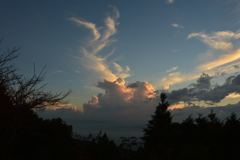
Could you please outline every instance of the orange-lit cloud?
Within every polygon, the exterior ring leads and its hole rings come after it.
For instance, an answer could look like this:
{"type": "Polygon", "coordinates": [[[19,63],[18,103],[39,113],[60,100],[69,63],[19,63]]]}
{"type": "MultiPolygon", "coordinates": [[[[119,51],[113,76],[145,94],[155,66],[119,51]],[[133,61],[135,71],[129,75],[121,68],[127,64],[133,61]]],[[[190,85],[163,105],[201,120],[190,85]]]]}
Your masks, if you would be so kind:
{"type": "Polygon", "coordinates": [[[227,99],[240,98],[240,94],[234,93],[232,93],[227,96],[226,97],[227,99]]]}
{"type": "Polygon", "coordinates": [[[193,33],[188,35],[188,38],[197,37],[212,48],[214,49],[227,50],[231,49],[233,48],[233,44],[230,41],[230,39],[239,39],[240,37],[240,31],[237,31],[236,33],[229,31],[220,31],[218,32],[212,32],[212,34],[209,34],[209,35],[202,32],[198,33],[193,33]]]}
{"type": "Polygon", "coordinates": [[[164,86],[164,90],[168,90],[170,88],[168,84],[165,84],[164,86]]]}
{"type": "Polygon", "coordinates": [[[183,108],[187,106],[184,102],[185,101],[181,101],[176,104],[171,105],[168,109],[171,110],[176,109],[183,108]]]}
{"type": "Polygon", "coordinates": [[[54,105],[48,105],[44,108],[47,110],[56,110],[62,108],[71,108],[76,109],[77,107],[70,103],[66,104],[57,103],[54,105]]]}
{"type": "Polygon", "coordinates": [[[75,22],[79,25],[82,25],[90,29],[92,32],[94,36],[93,40],[91,41],[94,41],[100,38],[101,35],[96,27],[96,25],[90,22],[85,22],[78,19],[74,17],[68,19],[75,22]]]}
{"type": "Polygon", "coordinates": [[[181,74],[180,72],[176,72],[168,74],[168,76],[162,79],[161,80],[160,84],[163,85],[169,85],[167,86],[182,82],[184,79],[184,78],[181,74]]]}
{"type": "Polygon", "coordinates": [[[199,67],[200,70],[209,70],[223,65],[229,63],[240,59],[240,49],[237,50],[229,54],[227,54],[223,55],[216,60],[210,62],[202,65],[200,66],[199,67]]]}
{"type": "Polygon", "coordinates": [[[74,57],[79,60],[80,60],[81,64],[82,65],[87,69],[91,71],[95,76],[101,79],[106,79],[112,81],[116,80],[119,76],[123,78],[129,77],[131,75],[128,73],[130,69],[127,65],[125,68],[127,69],[123,69],[120,65],[115,62],[108,62],[107,59],[109,56],[113,54],[114,50],[106,56],[104,57],[100,56],[99,53],[101,51],[105,48],[117,40],[112,36],[117,33],[116,25],[120,24],[116,21],[120,16],[120,14],[116,7],[112,6],[110,6],[113,10],[114,15],[111,16],[107,16],[105,20],[105,26],[103,27],[96,27],[96,25],[90,22],[81,21],[75,17],[70,18],[68,19],[72,21],[91,30],[93,37],[87,44],[85,47],[81,47],[80,51],[83,55],[81,56],[74,57]],[[111,67],[112,66],[116,69],[116,73],[110,69],[111,67]]]}
{"type": "MultiPolygon", "coordinates": [[[[204,58],[204,61],[189,72],[188,73],[180,72],[171,73],[167,75],[156,83],[157,86],[172,85],[195,79],[197,79],[201,73],[206,72],[206,73],[211,76],[215,76],[217,72],[218,74],[216,75],[222,75],[226,73],[232,73],[236,72],[236,68],[232,67],[235,65],[235,66],[240,64],[239,59],[240,61],[240,47],[234,44],[235,41],[240,39],[240,30],[236,31],[238,32],[226,31],[212,32],[211,34],[207,34],[203,32],[189,34],[188,39],[195,37],[199,38],[199,39],[210,47],[210,50],[206,53],[198,57],[204,58]]],[[[167,71],[168,72],[174,71],[174,66],[173,68],[167,71]]]]}
{"type": "MultiPolygon", "coordinates": [[[[133,83],[129,83],[125,82],[123,78],[119,78],[113,82],[107,80],[101,81],[103,82],[98,82],[97,87],[102,89],[106,92],[105,93],[101,93],[96,96],[92,96],[92,99],[87,103],[83,104],[84,112],[84,114],[92,114],[95,112],[99,112],[104,111],[109,108],[108,112],[110,112],[116,116],[121,116],[131,118],[127,116],[138,114],[139,114],[140,118],[142,114],[144,114],[148,113],[153,110],[155,105],[157,104],[156,101],[156,96],[158,92],[155,87],[153,87],[150,83],[146,82],[141,82],[137,81],[133,83]],[[141,114],[138,112],[142,112],[141,114]]],[[[105,114],[107,113],[103,113],[101,114],[105,114]]],[[[111,116],[113,115],[109,115],[107,116],[111,116]]]]}

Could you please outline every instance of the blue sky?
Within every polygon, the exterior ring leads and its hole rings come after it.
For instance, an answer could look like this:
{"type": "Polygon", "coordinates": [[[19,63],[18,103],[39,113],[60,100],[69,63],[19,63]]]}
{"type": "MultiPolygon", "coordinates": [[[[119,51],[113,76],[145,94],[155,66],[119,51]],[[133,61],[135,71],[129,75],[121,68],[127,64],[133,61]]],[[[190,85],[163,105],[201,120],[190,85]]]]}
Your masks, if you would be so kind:
{"type": "Polygon", "coordinates": [[[113,132],[112,127],[108,127],[110,122],[119,128],[126,126],[141,128],[131,132],[138,133],[150,117],[158,103],[158,94],[163,91],[168,94],[171,108],[176,120],[180,121],[190,113],[208,113],[211,107],[215,107],[218,114],[223,117],[233,111],[237,112],[240,90],[238,74],[240,62],[240,2],[236,0],[209,0],[205,1],[177,0],[125,1],[108,0],[100,1],[96,0],[48,1],[27,0],[23,1],[9,0],[1,3],[0,26],[0,36],[4,38],[1,44],[2,50],[16,46],[21,48],[19,57],[14,61],[20,72],[29,78],[33,73],[33,62],[38,72],[46,65],[46,77],[44,83],[48,82],[46,89],[55,92],[67,91],[71,89],[73,93],[69,96],[70,102],[67,108],[53,107],[51,112],[46,111],[42,116],[49,117],[62,117],[69,123],[74,125],[75,130],[81,132],[80,124],[85,126],[85,130],[94,131],[100,129],[113,132]]]}

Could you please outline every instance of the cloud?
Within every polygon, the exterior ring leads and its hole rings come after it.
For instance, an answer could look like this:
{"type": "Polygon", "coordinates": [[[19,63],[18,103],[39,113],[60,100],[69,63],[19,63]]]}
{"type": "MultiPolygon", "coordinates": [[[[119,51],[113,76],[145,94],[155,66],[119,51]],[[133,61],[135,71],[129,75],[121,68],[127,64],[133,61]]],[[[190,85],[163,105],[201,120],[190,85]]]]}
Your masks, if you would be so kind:
{"type": "Polygon", "coordinates": [[[234,68],[239,69],[239,66],[238,65],[234,65],[233,64],[234,68]]]}
{"type": "MultiPolygon", "coordinates": [[[[204,70],[204,72],[208,71],[208,75],[212,76],[216,75],[217,72],[219,76],[220,75],[223,75],[227,73],[232,73],[236,72],[237,67],[240,63],[239,61],[240,59],[240,49],[238,40],[240,39],[240,30],[236,31],[238,32],[227,31],[223,31],[213,32],[209,34],[207,34],[203,32],[193,33],[188,35],[188,39],[195,37],[199,39],[204,43],[208,45],[210,48],[207,53],[203,54],[202,53],[199,57],[204,60],[201,64],[197,66],[192,70],[187,73],[181,72],[170,73],[163,78],[158,81],[157,84],[159,86],[169,85],[168,86],[183,82],[189,81],[190,80],[197,79],[200,73],[201,74],[204,70]]],[[[169,70],[168,69],[167,73],[175,70],[173,68],[169,70]]]]}
{"type": "Polygon", "coordinates": [[[59,108],[55,110],[46,110],[43,112],[37,112],[40,116],[46,119],[49,119],[61,117],[64,120],[68,122],[75,121],[81,119],[82,113],[82,112],[73,107],[69,107],[71,108],[59,108]]]}
{"type": "MultiPolygon", "coordinates": [[[[103,90],[103,92],[92,96],[89,101],[83,104],[84,112],[82,112],[73,107],[71,108],[57,108],[51,111],[46,111],[43,113],[39,113],[40,116],[46,118],[55,118],[60,117],[69,124],[73,125],[73,130],[82,134],[88,134],[90,131],[96,133],[101,130],[105,131],[117,137],[125,135],[141,136],[142,132],[142,128],[146,127],[145,124],[151,119],[151,115],[154,113],[155,109],[159,102],[159,91],[152,85],[150,83],[137,81],[132,83],[126,82],[123,78],[119,78],[112,82],[107,80],[99,81],[95,86],[103,90]],[[121,133],[120,135],[116,133],[121,133]]],[[[171,105],[169,109],[173,116],[173,121],[181,122],[185,118],[190,115],[196,118],[199,112],[207,115],[212,108],[220,117],[222,119],[226,118],[233,111],[240,114],[240,109],[239,107],[240,103],[217,107],[204,107],[194,103],[202,101],[211,102],[214,104],[225,98],[235,98],[235,95],[240,95],[240,75],[229,76],[222,85],[212,84],[212,80],[216,78],[204,73],[196,81],[189,86],[177,90],[169,91],[164,91],[167,95],[167,100],[171,105]]]]}
{"type": "Polygon", "coordinates": [[[213,32],[210,34],[205,34],[204,32],[194,33],[188,35],[188,39],[195,37],[199,38],[201,41],[209,46],[211,50],[207,53],[202,56],[207,58],[205,59],[210,59],[210,61],[202,64],[197,67],[197,70],[202,71],[217,69],[222,66],[232,63],[234,63],[238,60],[240,59],[240,49],[238,45],[235,45],[235,41],[239,39],[240,39],[240,30],[236,31],[238,32],[227,31],[223,31],[213,32]]]}
{"type": "MultiPolygon", "coordinates": [[[[141,114],[141,119],[136,120],[122,117],[123,118],[116,117],[111,119],[111,121],[102,119],[99,119],[99,114],[102,114],[96,112],[96,115],[92,115],[92,118],[86,118],[81,111],[70,108],[61,108],[53,111],[37,112],[39,116],[45,118],[43,119],[48,119],[61,117],[66,123],[73,126],[73,131],[81,134],[82,135],[88,135],[90,132],[96,134],[101,130],[107,132],[108,136],[112,139],[117,140],[122,136],[134,136],[138,137],[142,136],[142,128],[145,128],[147,123],[152,117],[148,114],[141,114]]],[[[190,115],[194,118],[198,118],[198,114],[202,114],[206,116],[210,113],[212,109],[217,116],[220,120],[224,120],[234,111],[239,117],[240,113],[240,101],[239,103],[226,105],[227,106],[209,107],[203,107],[194,105],[187,107],[180,108],[176,108],[169,110],[173,116],[173,122],[181,122],[185,119],[190,115]]],[[[144,106],[153,112],[151,114],[154,112],[157,102],[152,106],[144,106]]],[[[109,116],[111,113],[106,113],[101,116],[109,116]]],[[[183,102],[180,102],[179,105],[183,105],[183,102]]],[[[117,114],[115,114],[111,117],[113,117],[117,114]]],[[[137,108],[136,111],[137,113],[137,108]]]]}
{"type": "Polygon", "coordinates": [[[185,120],[186,118],[186,117],[190,115],[194,118],[197,118],[198,116],[198,114],[202,114],[205,116],[207,116],[211,111],[212,109],[219,119],[223,121],[223,120],[227,120],[225,119],[230,116],[232,112],[235,112],[239,117],[240,115],[240,102],[239,102],[235,104],[229,104],[225,106],[211,107],[207,107],[193,106],[181,108],[177,108],[169,111],[172,113],[173,117],[173,121],[182,122],[184,118],[185,120]]]}
{"type": "Polygon", "coordinates": [[[171,91],[173,92],[167,93],[170,103],[176,103],[180,101],[188,102],[195,101],[197,102],[202,101],[209,101],[213,103],[217,103],[219,102],[232,93],[240,93],[240,75],[234,75],[230,76],[226,79],[225,83],[221,85],[216,84],[212,85],[211,80],[215,77],[211,77],[207,74],[202,74],[198,79],[196,83],[191,84],[190,87],[183,88],[181,89],[171,91]]]}
{"type": "Polygon", "coordinates": [[[240,37],[240,30],[239,30],[235,33],[231,31],[225,31],[213,32],[210,34],[209,35],[202,32],[189,34],[188,37],[188,39],[194,37],[200,38],[201,41],[208,45],[212,48],[218,50],[229,50],[233,49],[233,44],[229,41],[232,39],[239,39],[240,37]]]}
{"type": "Polygon", "coordinates": [[[170,110],[182,108],[189,106],[188,104],[184,103],[184,101],[179,101],[179,102],[170,106],[169,107],[168,109],[170,110]]]}
{"type": "MultiPolygon", "coordinates": [[[[83,103],[84,113],[85,116],[92,117],[92,115],[99,116],[104,116],[101,118],[121,118],[119,119],[126,118],[130,118],[137,119],[142,117],[146,114],[150,114],[149,111],[153,111],[154,108],[149,108],[149,106],[153,106],[157,103],[154,104],[155,98],[158,92],[150,83],[137,81],[133,83],[129,83],[125,82],[123,78],[119,78],[113,82],[106,80],[98,82],[96,86],[104,90],[104,93],[100,93],[96,96],[93,96],[95,100],[93,102],[93,98],[87,103],[83,103]]],[[[100,118],[102,117],[97,117],[100,118]]]]}
{"type": "MultiPolygon", "coordinates": [[[[92,96],[92,99],[86,103],[83,104],[84,111],[84,115],[89,118],[97,118],[102,119],[106,118],[113,119],[124,119],[128,118],[133,119],[146,119],[146,115],[150,115],[154,110],[159,101],[159,92],[154,86],[147,82],[142,82],[138,81],[131,83],[126,83],[123,78],[119,78],[113,82],[107,80],[99,81],[95,86],[104,90],[104,93],[100,93],[96,96],[92,96]]],[[[225,82],[221,85],[216,84],[212,84],[212,80],[216,77],[210,76],[204,73],[196,80],[196,82],[187,87],[176,90],[169,91],[163,90],[167,95],[167,99],[171,105],[170,109],[189,107],[194,106],[194,103],[204,101],[207,103],[212,102],[210,103],[215,104],[226,98],[233,98],[232,93],[239,94],[240,92],[240,75],[233,75],[228,77],[225,82]]]]}
{"type": "Polygon", "coordinates": [[[65,73],[65,71],[61,70],[57,70],[55,71],[54,71],[48,74],[49,75],[51,75],[59,73],[65,73]]]}
{"type": "Polygon", "coordinates": [[[184,78],[180,76],[182,74],[179,72],[175,72],[173,73],[167,74],[169,75],[161,80],[161,84],[168,85],[170,85],[182,82],[184,79],[184,78]]]}
{"type": "Polygon", "coordinates": [[[185,28],[183,26],[175,23],[174,22],[171,26],[178,28],[185,28]]]}
{"type": "Polygon", "coordinates": [[[118,64],[112,61],[108,62],[107,59],[109,56],[113,54],[114,50],[110,53],[103,57],[99,55],[101,51],[111,44],[117,40],[111,36],[117,33],[116,25],[120,24],[116,21],[120,16],[120,14],[116,7],[112,6],[108,6],[111,7],[113,11],[113,12],[112,16],[108,15],[105,20],[105,26],[103,27],[96,27],[96,25],[90,22],[82,21],[74,17],[68,19],[72,21],[91,30],[93,36],[86,46],[80,48],[80,52],[82,53],[82,56],[80,56],[74,57],[79,60],[84,67],[90,71],[92,71],[98,78],[105,79],[112,81],[116,80],[119,76],[123,76],[121,77],[124,78],[131,76],[128,72],[131,70],[130,69],[127,65],[125,69],[124,69],[118,64]],[[116,73],[115,73],[110,69],[112,66],[116,68],[116,73]]]}
{"type": "Polygon", "coordinates": [[[72,17],[68,19],[75,22],[79,25],[82,25],[86,27],[87,28],[89,28],[92,32],[94,37],[92,41],[95,41],[99,39],[101,35],[96,27],[96,25],[90,22],[87,22],[81,21],[78,19],[74,17],[72,17]]]}
{"type": "MultiPolygon", "coordinates": [[[[174,72],[176,73],[171,73],[166,76],[159,81],[157,85],[160,86],[168,85],[172,85],[183,82],[191,80],[198,78],[198,76],[201,72],[206,71],[207,71],[209,75],[213,75],[217,72],[222,73],[231,73],[237,71],[232,68],[233,64],[234,65],[238,66],[239,62],[237,62],[240,58],[240,49],[238,45],[235,45],[235,41],[240,39],[240,30],[236,31],[238,32],[227,31],[223,31],[213,32],[211,34],[207,34],[203,32],[193,33],[188,35],[188,39],[195,37],[196,37],[206,44],[210,47],[210,50],[206,53],[200,56],[198,56],[205,60],[204,61],[203,63],[195,67],[191,72],[186,73],[174,72]]],[[[173,68],[169,70],[167,70],[167,74],[169,72],[175,71],[173,66],[173,68]]]]}
{"type": "Polygon", "coordinates": [[[169,85],[167,84],[164,85],[164,90],[168,90],[169,89],[169,85]]]}
{"type": "Polygon", "coordinates": [[[208,70],[224,65],[228,63],[233,62],[240,59],[240,49],[233,51],[227,54],[220,56],[218,59],[207,63],[199,66],[199,70],[208,70]]]}
{"type": "Polygon", "coordinates": [[[166,4],[167,3],[172,3],[170,4],[174,3],[175,0],[167,0],[166,4]]]}
{"type": "Polygon", "coordinates": [[[226,97],[227,99],[240,98],[240,94],[234,93],[232,93],[227,96],[226,97]]]}
{"type": "Polygon", "coordinates": [[[45,109],[49,111],[56,110],[62,108],[71,108],[76,110],[77,107],[70,103],[66,104],[57,103],[54,105],[50,105],[46,106],[46,108],[45,109]]]}
{"type": "Polygon", "coordinates": [[[175,66],[177,67],[172,67],[171,69],[166,71],[167,73],[170,72],[174,71],[179,67],[175,66]]]}
{"type": "Polygon", "coordinates": [[[116,71],[118,72],[115,73],[117,77],[125,78],[131,76],[129,73],[130,71],[130,69],[127,65],[124,70],[119,64],[115,63],[113,63],[114,66],[116,71]]]}

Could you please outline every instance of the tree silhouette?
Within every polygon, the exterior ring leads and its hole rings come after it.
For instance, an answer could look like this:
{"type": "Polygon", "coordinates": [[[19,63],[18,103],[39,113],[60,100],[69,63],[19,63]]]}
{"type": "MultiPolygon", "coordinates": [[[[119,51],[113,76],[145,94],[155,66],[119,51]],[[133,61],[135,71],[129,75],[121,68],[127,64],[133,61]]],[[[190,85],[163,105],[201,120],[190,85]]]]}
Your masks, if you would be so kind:
{"type": "Polygon", "coordinates": [[[171,113],[167,110],[169,106],[169,104],[166,100],[167,96],[163,93],[161,93],[160,97],[160,101],[161,101],[157,107],[156,108],[154,115],[150,116],[153,118],[148,122],[147,128],[143,129],[144,135],[142,138],[145,150],[149,153],[145,154],[146,155],[151,155],[151,157],[145,157],[148,158],[152,159],[159,158],[164,158],[168,157],[172,154],[174,137],[176,132],[175,131],[172,124],[172,118],[171,113]]]}
{"type": "MultiPolygon", "coordinates": [[[[41,85],[45,77],[44,67],[38,75],[37,76],[34,65],[34,72],[32,77],[31,78],[27,78],[20,74],[16,73],[17,69],[14,65],[9,63],[14,59],[18,57],[19,56],[15,53],[18,52],[20,48],[14,48],[11,50],[9,49],[1,54],[0,57],[0,91],[4,94],[8,95],[8,101],[12,101],[11,102],[14,106],[23,107],[21,106],[27,107],[30,109],[35,108],[33,109],[44,110],[47,105],[53,105],[57,103],[65,103],[67,102],[62,100],[67,97],[70,93],[71,91],[66,92],[68,93],[61,94],[63,93],[54,94],[51,92],[46,92],[43,90],[46,85],[46,84],[41,85]]],[[[0,100],[2,100],[1,104],[3,104],[3,99],[1,98],[0,100]]]]}
{"type": "Polygon", "coordinates": [[[61,157],[57,159],[65,159],[70,153],[64,152],[69,149],[65,147],[72,143],[72,127],[67,125],[65,122],[60,119],[46,120],[41,119],[32,109],[44,110],[47,105],[53,105],[57,103],[66,103],[62,100],[71,92],[55,94],[49,92],[44,92],[43,88],[47,85],[41,85],[41,83],[44,79],[45,74],[44,69],[37,75],[34,68],[34,73],[31,78],[27,78],[17,73],[17,68],[12,64],[10,64],[12,60],[18,57],[16,53],[21,48],[14,48],[11,50],[9,49],[0,55],[0,142],[0,159],[8,160],[13,159],[44,159],[43,155],[54,157],[61,157]],[[40,151],[44,149],[46,152],[46,148],[50,149],[49,153],[40,151]],[[61,151],[59,155],[56,154],[56,151],[61,151]],[[52,143],[50,144],[50,139],[52,143]]]}

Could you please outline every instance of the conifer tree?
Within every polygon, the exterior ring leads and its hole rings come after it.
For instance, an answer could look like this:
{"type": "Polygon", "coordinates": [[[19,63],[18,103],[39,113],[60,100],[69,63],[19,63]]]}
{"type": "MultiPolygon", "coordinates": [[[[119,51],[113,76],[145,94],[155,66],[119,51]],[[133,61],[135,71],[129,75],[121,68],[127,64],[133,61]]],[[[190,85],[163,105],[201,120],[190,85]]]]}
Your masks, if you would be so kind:
{"type": "MultiPolygon", "coordinates": [[[[144,147],[147,152],[151,152],[152,156],[154,156],[156,158],[160,158],[158,154],[162,151],[164,154],[171,150],[171,144],[173,132],[172,123],[172,118],[171,113],[167,110],[169,106],[168,100],[167,102],[166,100],[167,96],[163,93],[161,93],[160,97],[160,101],[161,101],[157,107],[153,115],[151,116],[152,118],[148,123],[146,128],[143,130],[144,134],[142,138],[144,143],[144,147]]],[[[155,158],[151,157],[150,159],[154,159],[155,158]]]]}

